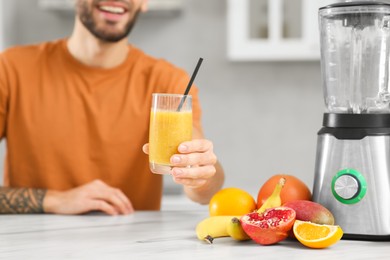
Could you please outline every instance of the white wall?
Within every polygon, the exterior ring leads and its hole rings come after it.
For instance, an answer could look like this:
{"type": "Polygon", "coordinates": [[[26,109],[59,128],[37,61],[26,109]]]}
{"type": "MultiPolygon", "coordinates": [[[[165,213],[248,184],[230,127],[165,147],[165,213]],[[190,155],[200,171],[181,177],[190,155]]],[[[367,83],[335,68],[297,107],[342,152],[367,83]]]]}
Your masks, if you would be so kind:
{"type": "MultiPolygon", "coordinates": [[[[305,181],[308,186],[312,187],[316,144],[316,134],[322,123],[323,104],[319,61],[309,62],[251,62],[233,63],[226,59],[226,0],[184,0],[184,10],[179,16],[141,17],[129,39],[150,54],[168,59],[191,73],[199,56],[205,58],[195,83],[199,86],[203,109],[203,122],[206,136],[214,142],[216,152],[226,171],[226,186],[233,186],[245,189],[255,196],[262,183],[273,174],[286,173],[295,175],[305,181]]],[[[72,16],[39,10],[36,6],[36,0],[14,0],[6,2],[5,10],[8,14],[7,27],[7,45],[36,42],[67,36],[71,31],[73,23],[72,16]]],[[[167,179],[167,187],[177,187],[167,179]]]]}
{"type": "Polygon", "coordinates": [[[0,51],[3,50],[4,44],[4,38],[3,21],[3,13],[4,11],[3,0],[0,0],[0,51]]]}

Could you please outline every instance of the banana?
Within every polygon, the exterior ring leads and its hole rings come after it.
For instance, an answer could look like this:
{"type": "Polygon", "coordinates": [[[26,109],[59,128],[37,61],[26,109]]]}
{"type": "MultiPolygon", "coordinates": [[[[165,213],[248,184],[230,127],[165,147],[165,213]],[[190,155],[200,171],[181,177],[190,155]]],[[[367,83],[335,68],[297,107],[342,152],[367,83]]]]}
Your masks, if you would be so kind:
{"type": "Polygon", "coordinates": [[[281,201],[280,194],[283,187],[285,185],[286,179],[282,177],[276,185],[273,192],[267,199],[264,204],[260,207],[257,212],[259,213],[263,213],[266,209],[276,207],[281,206],[281,201]]]}
{"type": "Polygon", "coordinates": [[[239,241],[248,240],[251,238],[246,234],[241,225],[240,219],[238,217],[234,217],[230,219],[230,220],[227,227],[227,231],[228,235],[234,239],[239,241]]]}
{"type": "Polygon", "coordinates": [[[223,237],[228,237],[229,235],[227,231],[227,227],[229,223],[234,216],[213,216],[205,219],[198,223],[197,227],[196,228],[196,232],[198,239],[203,240],[211,244],[212,243],[214,238],[223,237]]]}

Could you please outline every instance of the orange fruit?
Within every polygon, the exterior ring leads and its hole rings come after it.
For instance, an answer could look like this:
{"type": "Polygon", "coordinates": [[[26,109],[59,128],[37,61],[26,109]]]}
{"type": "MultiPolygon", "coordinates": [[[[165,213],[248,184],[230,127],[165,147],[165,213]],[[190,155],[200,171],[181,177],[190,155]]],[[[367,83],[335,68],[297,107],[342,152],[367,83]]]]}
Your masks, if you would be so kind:
{"type": "Polygon", "coordinates": [[[266,200],[272,193],[276,185],[282,177],[286,179],[286,182],[280,194],[282,205],[289,201],[302,200],[311,200],[312,195],[310,190],[306,184],[298,178],[294,176],[285,174],[278,174],[272,176],[263,184],[259,190],[257,200],[257,208],[261,208],[262,205],[266,200]]]}
{"type": "Polygon", "coordinates": [[[237,216],[241,216],[251,212],[256,209],[256,203],[253,197],[247,192],[238,188],[230,187],[219,190],[217,193],[214,194],[209,203],[209,212],[210,216],[222,216],[226,215],[237,216]]]}
{"type": "Polygon", "coordinates": [[[343,235],[343,232],[340,226],[334,225],[316,224],[308,221],[304,221],[296,220],[293,227],[293,232],[295,236],[298,240],[300,242],[304,245],[311,248],[325,248],[330,246],[334,244],[340,240],[343,235]]]}

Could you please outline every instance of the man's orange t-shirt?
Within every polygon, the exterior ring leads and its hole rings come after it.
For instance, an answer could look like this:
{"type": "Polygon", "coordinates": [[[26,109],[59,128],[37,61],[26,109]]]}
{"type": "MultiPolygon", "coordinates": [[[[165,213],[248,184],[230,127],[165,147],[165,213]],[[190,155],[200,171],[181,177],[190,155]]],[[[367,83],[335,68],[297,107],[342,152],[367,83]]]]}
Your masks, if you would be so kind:
{"type": "MultiPolygon", "coordinates": [[[[149,120],[152,93],[183,93],[189,80],[186,72],[161,59],[154,59],[133,46],[129,45],[129,55],[124,63],[114,68],[106,69],[86,66],[78,61],[68,52],[66,39],[36,45],[13,47],[0,54],[0,137],[6,138],[7,150],[4,186],[40,188],[65,190],[76,187],[96,179],[100,179],[108,184],[121,189],[128,197],[136,210],[160,210],[162,191],[162,176],[151,173],[149,169],[148,156],[142,152],[142,145],[148,142],[149,120]]],[[[200,118],[201,114],[197,92],[197,88],[193,87],[190,93],[193,97],[193,110],[194,126],[201,131],[200,118]]]]}

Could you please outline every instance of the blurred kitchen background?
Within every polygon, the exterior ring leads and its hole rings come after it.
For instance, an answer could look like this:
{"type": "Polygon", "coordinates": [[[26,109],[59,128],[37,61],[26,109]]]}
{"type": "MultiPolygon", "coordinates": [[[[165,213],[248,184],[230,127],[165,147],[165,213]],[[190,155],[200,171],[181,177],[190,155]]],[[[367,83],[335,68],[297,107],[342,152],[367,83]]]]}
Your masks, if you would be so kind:
{"type": "MultiPolygon", "coordinates": [[[[226,172],[225,187],[238,187],[246,190],[256,198],[259,187],[271,176],[280,173],[291,174],[301,178],[311,189],[313,184],[317,132],[321,127],[324,109],[322,93],[317,22],[317,7],[336,1],[292,0],[150,0],[150,12],[141,16],[128,40],[153,56],[164,58],[192,73],[199,57],[203,57],[204,61],[195,82],[200,90],[201,103],[203,108],[203,124],[206,137],[214,142],[215,151],[226,172]]],[[[73,24],[72,0],[0,0],[0,50],[13,45],[35,43],[65,37],[71,33],[73,24]]],[[[180,194],[181,190],[167,175],[165,181],[165,194],[180,194]]],[[[2,141],[1,156],[5,153],[5,142],[2,141]]]]}

